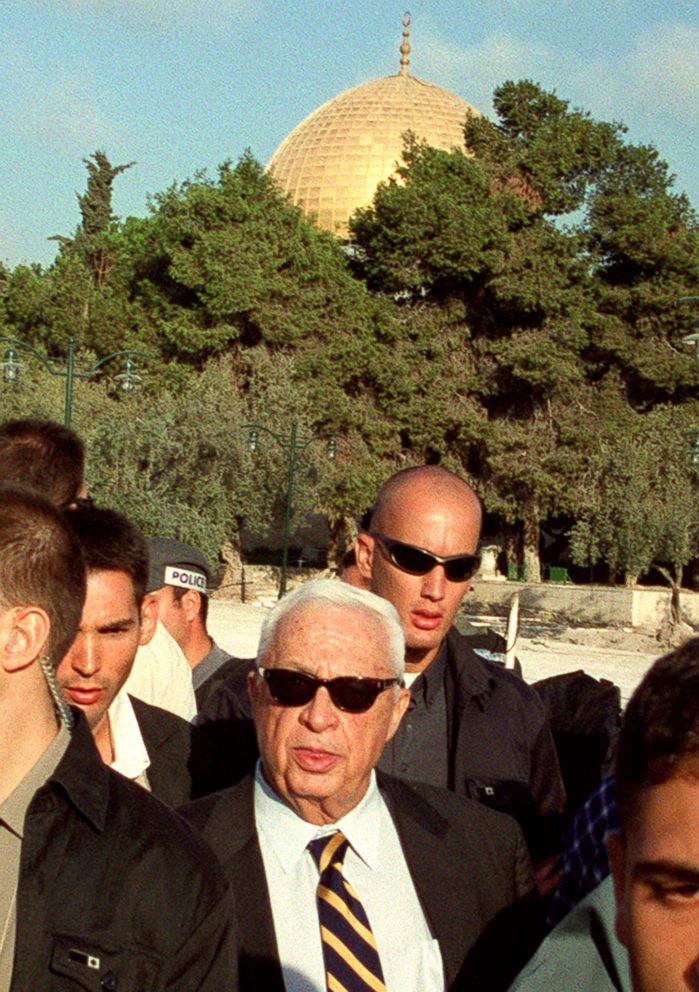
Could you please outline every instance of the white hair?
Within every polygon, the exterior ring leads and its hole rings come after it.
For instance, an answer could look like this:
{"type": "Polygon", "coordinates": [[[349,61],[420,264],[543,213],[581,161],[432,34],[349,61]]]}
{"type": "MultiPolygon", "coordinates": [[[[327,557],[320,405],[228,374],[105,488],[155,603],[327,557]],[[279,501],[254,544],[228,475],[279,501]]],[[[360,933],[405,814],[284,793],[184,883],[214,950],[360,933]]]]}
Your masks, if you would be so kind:
{"type": "Polygon", "coordinates": [[[404,676],[405,658],[405,640],[399,617],[395,607],[387,600],[371,592],[331,579],[319,579],[307,582],[281,599],[265,618],[262,624],[257,654],[257,665],[262,665],[274,642],[278,625],[283,618],[298,610],[313,606],[320,608],[325,604],[370,615],[382,622],[388,645],[387,662],[400,678],[404,676]]]}

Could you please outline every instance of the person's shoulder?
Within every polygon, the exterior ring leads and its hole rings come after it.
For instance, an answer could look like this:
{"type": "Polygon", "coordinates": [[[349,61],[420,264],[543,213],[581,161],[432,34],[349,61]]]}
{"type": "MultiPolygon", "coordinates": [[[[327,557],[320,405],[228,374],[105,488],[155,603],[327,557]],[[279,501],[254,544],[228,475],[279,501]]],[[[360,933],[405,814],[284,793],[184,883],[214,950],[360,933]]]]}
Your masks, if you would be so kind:
{"type": "Polygon", "coordinates": [[[513,818],[460,794],[433,785],[400,779],[380,772],[378,781],[381,792],[397,805],[423,818],[427,816],[435,826],[445,826],[449,829],[456,829],[472,836],[475,832],[516,842],[521,835],[520,828],[513,818]],[[439,823],[438,817],[442,818],[443,824],[439,823]]]}
{"type": "Polygon", "coordinates": [[[233,659],[225,664],[225,674],[220,678],[217,671],[212,678],[216,680],[207,695],[206,699],[197,716],[196,723],[200,724],[229,719],[247,718],[250,714],[250,709],[247,689],[248,675],[255,670],[256,659],[233,659]]]}
{"type": "Polygon", "coordinates": [[[109,801],[105,821],[107,829],[114,828],[124,833],[125,843],[129,838],[136,848],[151,844],[168,851],[179,849],[195,859],[208,850],[197,832],[177,813],[143,787],[110,768],[106,768],[109,778],[109,801]]]}
{"type": "Polygon", "coordinates": [[[177,812],[186,822],[203,835],[219,856],[222,849],[227,848],[239,838],[247,837],[254,830],[254,809],[253,804],[254,778],[251,773],[234,785],[194,800],[180,807],[177,812]]]}
{"type": "Polygon", "coordinates": [[[462,634],[453,626],[446,636],[447,655],[464,674],[473,687],[474,691],[480,688],[489,692],[492,697],[528,705],[541,714],[544,714],[544,706],[537,691],[526,683],[518,673],[507,668],[499,662],[483,657],[473,650],[468,638],[462,634]]]}
{"type": "Polygon", "coordinates": [[[211,697],[231,678],[236,693],[242,691],[247,674],[251,669],[251,665],[255,663],[250,659],[243,659],[229,654],[216,646],[216,650],[225,658],[218,666],[195,690],[198,710],[201,711],[206,705],[211,697]]]}
{"type": "Polygon", "coordinates": [[[158,728],[163,734],[172,735],[189,736],[191,729],[191,725],[179,715],[134,696],[129,696],[137,720],[141,728],[158,728]]]}
{"type": "Polygon", "coordinates": [[[597,992],[630,992],[631,986],[627,956],[615,933],[615,904],[611,878],[607,879],[574,908],[549,934],[510,988],[509,992],[538,992],[542,988],[565,991],[572,988],[593,989],[597,992]]]}
{"type": "Polygon", "coordinates": [[[94,843],[101,852],[109,851],[133,886],[145,883],[155,899],[157,893],[167,892],[172,899],[181,899],[188,905],[215,905],[225,892],[226,883],[219,865],[210,847],[198,832],[177,813],[141,786],[110,768],[105,768],[108,778],[108,799],[101,828],[95,835],[94,843]]]}

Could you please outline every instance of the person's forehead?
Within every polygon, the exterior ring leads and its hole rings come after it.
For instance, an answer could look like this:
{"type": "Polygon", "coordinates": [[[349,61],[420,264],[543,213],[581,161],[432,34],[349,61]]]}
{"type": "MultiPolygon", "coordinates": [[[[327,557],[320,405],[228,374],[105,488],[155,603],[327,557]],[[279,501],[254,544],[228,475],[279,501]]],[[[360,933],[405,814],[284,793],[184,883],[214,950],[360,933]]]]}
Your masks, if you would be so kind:
{"type": "Polygon", "coordinates": [[[83,609],[83,617],[97,613],[105,615],[112,615],[116,613],[123,613],[125,609],[133,613],[137,608],[135,587],[131,576],[120,570],[89,570],[87,574],[87,583],[85,603],[83,609]]]}
{"type": "Polygon", "coordinates": [[[435,485],[424,479],[406,483],[384,501],[372,523],[372,529],[387,532],[389,536],[404,540],[409,536],[415,541],[420,534],[424,540],[429,540],[430,535],[440,535],[448,529],[454,538],[462,541],[469,541],[480,528],[480,510],[477,502],[465,487],[435,485]]]}
{"type": "Polygon", "coordinates": [[[463,553],[473,553],[476,549],[480,533],[480,522],[462,507],[455,509],[449,506],[439,505],[426,506],[422,512],[413,512],[406,503],[396,514],[384,517],[384,521],[376,528],[377,532],[385,534],[389,537],[434,553],[448,556],[463,553]]]}
{"type": "Polygon", "coordinates": [[[695,763],[692,769],[685,768],[663,783],[647,786],[638,793],[625,829],[627,849],[634,861],[673,859],[680,858],[699,867],[699,770],[695,763]]]}
{"type": "Polygon", "coordinates": [[[281,618],[266,663],[279,667],[290,665],[312,672],[318,667],[347,670],[347,674],[366,674],[378,666],[391,668],[387,659],[388,641],[379,617],[364,610],[322,602],[305,605],[281,618]]]}

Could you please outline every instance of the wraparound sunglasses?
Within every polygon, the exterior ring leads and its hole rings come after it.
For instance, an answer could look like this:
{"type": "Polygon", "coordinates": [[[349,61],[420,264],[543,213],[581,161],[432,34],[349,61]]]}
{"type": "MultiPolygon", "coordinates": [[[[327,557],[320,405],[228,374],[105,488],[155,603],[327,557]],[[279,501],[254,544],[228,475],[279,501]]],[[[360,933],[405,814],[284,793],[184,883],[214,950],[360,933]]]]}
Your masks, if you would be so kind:
{"type": "Polygon", "coordinates": [[[453,582],[462,582],[471,578],[480,569],[481,557],[477,554],[462,554],[443,557],[370,530],[370,536],[374,537],[382,548],[387,559],[398,568],[407,573],[420,576],[428,573],[438,564],[443,566],[447,579],[453,582]]]}
{"type": "Polygon", "coordinates": [[[346,676],[329,679],[320,679],[295,670],[280,668],[269,668],[259,667],[258,672],[267,684],[273,701],[282,706],[303,706],[311,701],[320,687],[326,688],[334,705],[340,710],[352,713],[360,713],[369,710],[376,700],[379,694],[392,686],[403,684],[399,677],[380,679],[346,676]]]}

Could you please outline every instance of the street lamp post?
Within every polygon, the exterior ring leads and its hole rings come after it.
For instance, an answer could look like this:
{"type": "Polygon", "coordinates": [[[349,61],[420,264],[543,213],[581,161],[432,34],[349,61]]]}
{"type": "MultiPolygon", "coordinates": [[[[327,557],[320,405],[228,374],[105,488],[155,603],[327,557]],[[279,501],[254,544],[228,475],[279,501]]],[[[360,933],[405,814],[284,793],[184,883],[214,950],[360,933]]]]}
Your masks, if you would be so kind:
{"type": "Polygon", "coordinates": [[[291,429],[289,435],[280,435],[263,425],[255,424],[244,425],[249,429],[248,445],[251,452],[256,452],[259,446],[259,434],[261,430],[269,435],[282,449],[287,454],[287,478],[283,536],[282,563],[278,596],[279,600],[285,595],[287,581],[289,541],[294,479],[297,459],[297,454],[316,441],[326,440],[326,452],[329,459],[334,460],[337,450],[337,442],[334,434],[326,434],[307,437],[299,436],[297,420],[292,420],[291,429]]]}
{"type": "MultiPolygon", "coordinates": [[[[699,467],[699,430],[695,429],[691,429],[684,432],[689,441],[689,455],[693,468],[699,467]]],[[[682,337],[682,343],[694,349],[695,362],[699,363],[699,318],[695,318],[693,322],[693,331],[682,337]]],[[[689,296],[678,298],[677,303],[699,302],[699,296],[689,296]]]]}
{"type": "Polygon", "coordinates": [[[68,353],[65,365],[43,354],[31,345],[17,339],[4,337],[0,338],[0,344],[6,345],[3,360],[0,364],[5,382],[12,383],[18,380],[21,370],[19,352],[26,352],[37,359],[50,375],[65,378],[64,411],[64,425],[71,426],[74,379],[92,379],[104,365],[114,359],[123,358],[122,371],[113,378],[122,392],[131,393],[141,381],[136,369],[136,357],[143,357],[143,353],[129,349],[113,352],[87,369],[77,368],[75,360],[75,338],[71,335],[68,340],[68,353]]]}

